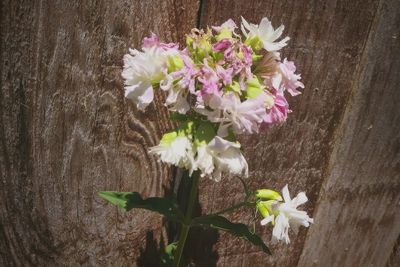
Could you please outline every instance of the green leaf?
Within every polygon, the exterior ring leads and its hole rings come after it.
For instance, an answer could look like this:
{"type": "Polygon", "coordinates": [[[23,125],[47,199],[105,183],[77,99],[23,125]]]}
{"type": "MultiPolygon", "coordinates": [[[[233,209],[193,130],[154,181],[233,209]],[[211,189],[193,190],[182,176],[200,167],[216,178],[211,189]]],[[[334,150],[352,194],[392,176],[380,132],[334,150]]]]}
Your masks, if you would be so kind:
{"type": "Polygon", "coordinates": [[[179,222],[183,222],[183,216],[176,204],[165,198],[151,197],[152,198],[143,199],[139,193],[135,192],[122,192],[105,191],[99,192],[99,196],[100,196],[111,203],[119,207],[125,211],[128,211],[134,208],[139,208],[157,212],[165,216],[169,220],[179,222]]]}
{"type": "Polygon", "coordinates": [[[173,265],[174,257],[174,253],[177,247],[177,242],[172,242],[174,243],[169,244],[165,247],[164,252],[161,257],[161,266],[168,267],[173,265]]]}
{"type": "Polygon", "coordinates": [[[202,121],[200,122],[195,134],[195,143],[197,143],[197,145],[204,144],[208,144],[215,136],[215,131],[212,123],[211,123],[207,121],[202,121]]]}
{"type": "Polygon", "coordinates": [[[206,216],[194,218],[191,225],[194,226],[201,226],[211,228],[213,228],[227,232],[246,240],[255,245],[259,247],[266,253],[271,255],[271,252],[259,236],[251,232],[250,231],[247,226],[241,223],[234,223],[222,216],[216,215],[212,215],[210,216],[206,216]]]}
{"type": "Polygon", "coordinates": [[[253,78],[246,81],[247,88],[245,92],[245,97],[248,99],[253,99],[259,96],[263,91],[262,86],[259,80],[256,76],[253,76],[253,78]]]}
{"type": "Polygon", "coordinates": [[[179,122],[183,122],[187,120],[188,116],[183,114],[181,114],[177,112],[173,112],[172,114],[171,112],[170,119],[173,121],[179,122]]]}

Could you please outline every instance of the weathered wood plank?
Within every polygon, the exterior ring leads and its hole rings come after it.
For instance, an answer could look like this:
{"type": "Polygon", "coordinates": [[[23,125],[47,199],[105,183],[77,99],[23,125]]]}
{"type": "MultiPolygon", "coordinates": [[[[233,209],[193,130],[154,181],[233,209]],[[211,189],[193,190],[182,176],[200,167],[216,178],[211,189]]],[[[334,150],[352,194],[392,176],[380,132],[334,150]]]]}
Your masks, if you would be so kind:
{"type": "MultiPolygon", "coordinates": [[[[166,240],[160,217],[144,211],[122,214],[96,197],[98,190],[136,190],[148,195],[163,195],[169,186],[171,170],[146,153],[148,147],[157,143],[161,134],[170,127],[165,110],[161,108],[162,96],[144,113],[124,101],[120,75],[123,55],[129,46],[137,46],[148,31],[156,31],[164,40],[182,41],[184,34],[200,20],[202,25],[215,25],[233,17],[238,22],[241,14],[254,23],[264,16],[270,17],[275,25],[284,24],[292,40],[282,54],[296,62],[306,84],[306,90],[302,96],[290,100],[294,112],[286,124],[269,130],[259,136],[242,136],[246,156],[252,170],[249,182],[253,188],[258,186],[281,187],[288,182],[293,193],[306,189],[310,198],[307,208],[310,213],[318,206],[315,214],[317,222],[305,240],[307,231],[303,229],[290,246],[273,246],[274,255],[270,258],[244,242],[223,234],[195,230],[192,237],[201,243],[189,243],[189,251],[199,266],[258,266],[267,264],[273,266],[324,266],[338,262],[345,266],[361,263],[383,266],[392,252],[388,265],[396,263],[397,249],[391,249],[399,234],[399,215],[395,213],[399,189],[399,114],[399,95],[395,88],[399,81],[399,42],[399,2],[383,0],[378,12],[378,1],[202,1],[202,17],[196,18],[199,4],[196,0],[138,1],[71,1],[28,1],[24,2],[4,1],[0,4],[1,63],[0,68],[0,171],[1,175],[0,200],[0,266],[59,265],[156,265],[160,239],[166,240]]],[[[219,184],[203,179],[200,198],[202,211],[214,211],[240,199],[243,195],[240,183],[235,180],[224,180],[219,184]]],[[[231,217],[239,221],[247,222],[249,212],[235,212],[231,217]]],[[[264,229],[259,228],[266,240],[271,234],[264,229]]]]}
{"type": "MultiPolygon", "coordinates": [[[[306,88],[301,96],[289,99],[293,112],[286,124],[269,130],[258,136],[242,136],[246,154],[251,172],[249,180],[251,187],[264,186],[282,188],[287,182],[291,192],[307,191],[310,201],[306,207],[312,215],[321,185],[327,173],[329,160],[335,139],[335,133],[346,108],[351,91],[352,85],[358,74],[357,70],[377,7],[378,1],[270,1],[204,1],[202,25],[214,25],[222,22],[229,18],[233,18],[238,22],[241,15],[254,23],[258,23],[263,16],[268,16],[276,27],[283,23],[286,27],[286,32],[292,39],[283,51],[283,56],[295,61],[304,80],[306,88]]],[[[283,245],[272,246],[273,256],[267,257],[252,247],[241,241],[228,237],[216,246],[219,255],[218,266],[296,266],[301,254],[307,231],[303,228],[296,238],[292,237],[292,242],[289,246],[283,245]]],[[[242,190],[239,182],[223,180],[219,185],[209,182],[204,183],[202,188],[203,194],[202,200],[203,208],[208,211],[215,210],[243,197],[242,190]]],[[[246,222],[246,212],[237,212],[232,217],[246,222]]],[[[258,231],[262,233],[265,239],[269,238],[270,232],[259,227],[258,231]]],[[[323,224],[325,219],[319,218],[323,224]]]]}
{"type": "Polygon", "coordinates": [[[351,99],[346,110],[329,164],[329,172],[322,187],[315,217],[318,223],[310,231],[298,266],[386,266],[400,232],[400,215],[399,211],[400,197],[400,97],[400,41],[400,2],[395,0],[383,0],[380,5],[360,67],[360,77],[355,81],[351,99]]]}
{"type": "Polygon", "coordinates": [[[400,234],[395,245],[393,248],[391,255],[387,263],[386,267],[393,267],[400,266],[400,234]]]}
{"type": "Polygon", "coordinates": [[[197,1],[138,1],[1,1],[1,76],[0,113],[1,146],[0,165],[1,177],[0,195],[1,249],[0,266],[97,265],[109,265],[124,266],[133,264],[138,259],[146,262],[146,254],[140,255],[147,241],[156,246],[161,234],[161,218],[149,212],[139,211],[125,215],[98,198],[95,194],[101,190],[135,190],[147,195],[162,195],[169,186],[170,170],[147,154],[147,148],[158,143],[159,137],[170,126],[165,109],[154,108],[162,106],[160,97],[145,113],[137,111],[131,103],[124,103],[121,74],[122,57],[130,46],[138,46],[143,37],[154,31],[167,40],[178,41],[191,28],[195,26],[198,7],[197,1]],[[146,235],[146,227],[155,229],[154,238],[146,235]]]}

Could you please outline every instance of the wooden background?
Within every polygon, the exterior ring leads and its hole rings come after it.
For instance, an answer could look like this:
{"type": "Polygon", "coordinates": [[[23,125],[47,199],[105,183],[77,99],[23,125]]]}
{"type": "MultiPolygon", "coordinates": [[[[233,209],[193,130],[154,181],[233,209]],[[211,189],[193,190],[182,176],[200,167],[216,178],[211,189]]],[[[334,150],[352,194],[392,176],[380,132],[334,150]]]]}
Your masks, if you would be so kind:
{"type": "MultiPolygon", "coordinates": [[[[130,1],[115,0],[103,1],[20,1],[2,0],[0,8],[1,49],[0,78],[1,83],[0,106],[0,266],[156,266],[160,250],[171,236],[160,216],[140,209],[125,215],[96,196],[99,190],[139,191],[146,196],[162,196],[170,193],[175,183],[172,170],[147,153],[148,147],[156,145],[163,132],[172,127],[165,109],[159,109],[164,98],[158,94],[155,103],[142,113],[124,99],[121,75],[122,57],[129,47],[138,47],[142,39],[152,31],[169,41],[182,41],[185,34],[193,27],[219,24],[232,17],[238,23],[241,15],[256,24],[264,15],[270,18],[275,26],[284,24],[291,41],[283,51],[283,56],[295,61],[306,85],[303,95],[289,99],[293,111],[287,123],[259,135],[241,137],[251,172],[248,181],[253,188],[259,185],[281,188],[287,183],[291,192],[306,191],[310,200],[305,207],[317,222],[309,229],[302,229],[297,237],[291,236],[291,245],[272,245],[273,256],[268,257],[256,248],[239,239],[213,231],[193,230],[188,252],[196,266],[400,266],[400,0],[307,1],[263,0],[217,1],[206,0],[130,1]]],[[[212,212],[241,200],[243,195],[240,183],[235,180],[224,179],[219,183],[206,180],[201,181],[199,212],[212,212]]],[[[247,222],[249,215],[245,210],[240,210],[230,215],[233,220],[247,222]]],[[[256,227],[267,242],[271,233],[265,228],[256,227]]]]}

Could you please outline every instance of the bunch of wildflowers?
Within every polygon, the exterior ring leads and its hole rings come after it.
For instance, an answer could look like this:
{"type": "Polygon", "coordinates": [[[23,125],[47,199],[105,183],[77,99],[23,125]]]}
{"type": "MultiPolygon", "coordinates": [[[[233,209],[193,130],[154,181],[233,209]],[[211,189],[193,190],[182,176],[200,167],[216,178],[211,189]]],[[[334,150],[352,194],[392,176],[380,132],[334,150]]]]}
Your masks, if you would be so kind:
{"type": "Polygon", "coordinates": [[[238,34],[236,25],[231,19],[217,27],[208,28],[207,31],[194,29],[186,37],[186,45],[182,50],[176,43],[161,43],[155,33],[143,40],[142,51],[130,50],[130,54],[124,55],[124,70],[122,75],[125,80],[125,96],[133,101],[139,109],[143,109],[153,101],[154,91],[158,89],[167,93],[165,104],[171,111],[184,115],[180,128],[167,133],[163,136],[159,145],[150,149],[151,153],[157,154],[163,162],[193,171],[200,170],[203,176],[207,176],[219,182],[222,173],[248,175],[248,165],[240,150],[240,145],[235,135],[246,133],[250,134],[259,132],[260,126],[284,122],[290,112],[289,106],[285,96],[286,91],[293,96],[301,93],[296,89],[305,87],[300,81],[300,75],[295,74],[296,67],[294,63],[285,59],[281,61],[279,50],[287,44],[288,37],[279,40],[282,34],[284,25],[274,30],[269,19],[264,18],[259,25],[250,24],[242,18],[241,35],[238,34]]]}
{"type": "MultiPolygon", "coordinates": [[[[188,170],[190,175],[196,170],[203,177],[208,177],[219,182],[223,174],[248,176],[248,165],[241,151],[241,146],[236,137],[237,135],[258,133],[262,125],[271,125],[284,122],[291,111],[285,95],[297,96],[304,86],[293,62],[281,57],[279,50],[287,44],[289,37],[281,38],[284,28],[283,24],[275,30],[267,18],[263,18],[259,25],[251,24],[242,18],[240,31],[232,19],[222,24],[205,30],[193,29],[186,37],[186,45],[182,48],[176,43],[163,43],[153,32],[149,38],[144,38],[141,51],[131,49],[129,54],[124,56],[124,69],[122,75],[125,81],[125,96],[133,101],[139,109],[145,109],[153,100],[155,91],[162,91],[166,93],[165,106],[173,113],[173,117],[180,123],[177,129],[165,133],[158,145],[150,148],[150,153],[157,155],[162,162],[188,170]]],[[[282,240],[289,244],[288,230],[290,226],[296,231],[299,225],[308,227],[312,220],[305,211],[300,211],[296,208],[307,201],[305,194],[301,193],[295,198],[291,200],[287,186],[282,191],[283,198],[279,193],[269,189],[257,190],[253,195],[253,204],[262,217],[261,225],[273,224],[273,240],[282,240]]]]}

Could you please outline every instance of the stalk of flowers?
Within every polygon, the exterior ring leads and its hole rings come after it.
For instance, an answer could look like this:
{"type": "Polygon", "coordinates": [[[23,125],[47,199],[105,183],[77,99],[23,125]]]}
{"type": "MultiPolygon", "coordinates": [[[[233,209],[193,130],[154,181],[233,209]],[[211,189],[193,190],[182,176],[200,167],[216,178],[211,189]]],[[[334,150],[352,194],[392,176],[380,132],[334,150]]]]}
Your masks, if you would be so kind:
{"type": "Polygon", "coordinates": [[[186,36],[186,46],[181,50],[178,43],[162,43],[154,33],[150,37],[143,40],[142,51],[130,50],[130,54],[124,55],[124,69],[122,75],[125,80],[125,96],[133,101],[139,109],[143,109],[153,101],[155,89],[167,92],[165,105],[172,111],[186,116],[182,124],[192,124],[190,132],[178,130],[165,134],[159,145],[150,149],[151,153],[159,155],[163,162],[193,171],[200,170],[203,176],[208,176],[219,182],[222,173],[248,175],[248,166],[240,150],[240,145],[236,138],[236,134],[257,133],[262,125],[268,125],[285,122],[290,111],[285,95],[286,91],[293,96],[301,93],[296,89],[305,87],[300,81],[300,75],[295,74],[296,66],[285,58],[282,62],[278,51],[289,41],[288,36],[279,41],[284,25],[274,30],[268,18],[262,19],[260,25],[251,24],[242,18],[241,35],[237,34],[237,26],[231,19],[221,25],[203,30],[194,29],[186,36]]]}
{"type": "MultiPolygon", "coordinates": [[[[263,18],[259,25],[251,24],[242,18],[240,34],[236,24],[231,19],[219,26],[210,27],[205,30],[193,29],[186,37],[186,45],[182,48],[177,43],[163,43],[153,32],[149,38],[144,38],[141,51],[131,49],[124,57],[124,69],[122,73],[125,83],[125,96],[134,102],[137,108],[143,110],[153,101],[155,91],[162,91],[166,93],[165,105],[180,124],[177,128],[164,134],[161,139],[159,145],[150,148],[149,152],[158,156],[162,162],[187,170],[191,176],[194,171],[199,172],[201,177],[208,177],[219,182],[223,174],[248,176],[248,164],[241,151],[241,145],[237,139],[237,135],[258,133],[261,127],[285,122],[290,111],[286,95],[296,96],[300,94],[299,88],[304,86],[293,62],[286,59],[281,60],[279,50],[287,44],[289,37],[281,38],[284,28],[283,24],[275,30],[267,18],[263,18]]],[[[308,201],[305,194],[301,192],[296,198],[291,199],[286,185],[282,192],[284,198],[277,192],[267,189],[258,190],[253,196],[257,199],[253,204],[262,217],[261,225],[273,224],[273,240],[282,240],[289,244],[288,230],[290,226],[296,231],[299,225],[307,227],[314,221],[303,211],[298,211],[296,207],[308,201]]]]}

